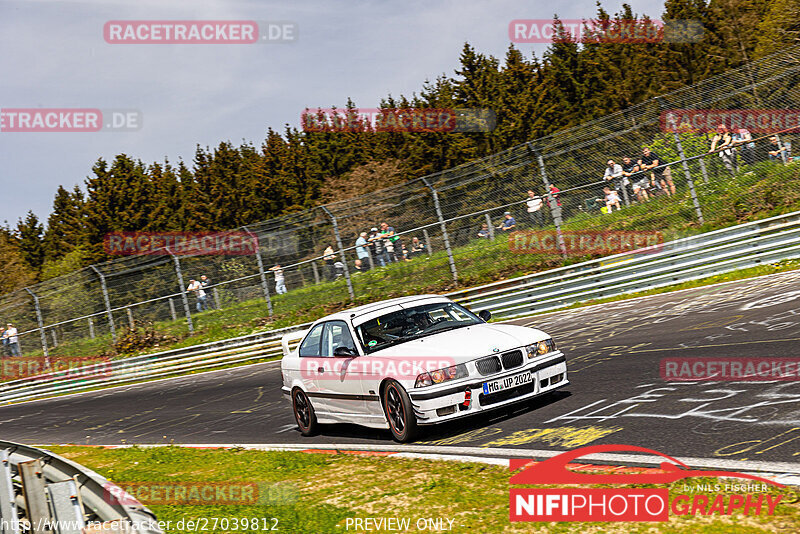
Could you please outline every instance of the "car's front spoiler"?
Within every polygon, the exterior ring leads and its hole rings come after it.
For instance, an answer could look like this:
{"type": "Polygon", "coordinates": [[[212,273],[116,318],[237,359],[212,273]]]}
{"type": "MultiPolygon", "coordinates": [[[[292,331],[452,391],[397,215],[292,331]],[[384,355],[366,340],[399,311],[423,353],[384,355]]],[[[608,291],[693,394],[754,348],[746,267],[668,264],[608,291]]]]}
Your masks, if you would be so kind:
{"type": "Polygon", "coordinates": [[[557,364],[567,362],[565,357],[562,353],[561,355],[539,363],[532,367],[528,368],[524,366],[509,370],[476,382],[463,382],[455,386],[429,391],[417,391],[413,390],[409,391],[409,395],[412,401],[421,401],[435,399],[463,392],[466,390],[482,389],[484,382],[501,378],[524,371],[530,371],[534,373],[557,364]]]}
{"type": "Polygon", "coordinates": [[[569,384],[567,377],[566,360],[563,354],[555,356],[527,367],[523,366],[492,375],[478,382],[463,382],[457,385],[428,392],[409,392],[419,425],[429,425],[496,409],[552,392],[569,384]],[[484,404],[483,383],[489,381],[493,381],[527,371],[534,372],[534,383],[530,391],[506,399],[484,404]],[[543,386],[540,382],[562,374],[558,382],[543,386]],[[552,368],[552,373],[538,373],[552,368]],[[448,409],[449,413],[440,414],[442,409],[448,409]],[[467,391],[469,391],[469,402],[467,402],[467,391]]]}

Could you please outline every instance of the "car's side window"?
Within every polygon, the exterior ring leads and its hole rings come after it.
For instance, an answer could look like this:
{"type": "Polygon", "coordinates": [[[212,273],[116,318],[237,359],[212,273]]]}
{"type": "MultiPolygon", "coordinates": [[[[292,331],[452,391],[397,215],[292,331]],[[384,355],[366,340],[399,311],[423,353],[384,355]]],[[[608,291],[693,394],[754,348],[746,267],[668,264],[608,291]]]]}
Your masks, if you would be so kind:
{"type": "Polygon", "coordinates": [[[300,357],[318,357],[320,354],[320,342],[323,330],[326,323],[322,323],[315,326],[303,341],[298,352],[300,357]]]}
{"type": "Polygon", "coordinates": [[[346,347],[356,353],[355,344],[346,323],[342,321],[331,321],[324,324],[326,325],[322,338],[322,343],[320,356],[325,357],[333,357],[334,350],[339,347],[346,347]]]}

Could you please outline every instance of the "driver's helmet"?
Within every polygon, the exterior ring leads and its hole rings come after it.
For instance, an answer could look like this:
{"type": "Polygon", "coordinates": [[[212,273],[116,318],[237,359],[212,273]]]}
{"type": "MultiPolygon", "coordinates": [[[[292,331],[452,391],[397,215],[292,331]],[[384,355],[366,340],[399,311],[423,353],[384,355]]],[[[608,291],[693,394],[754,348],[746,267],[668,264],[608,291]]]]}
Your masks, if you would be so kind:
{"type": "Polygon", "coordinates": [[[430,321],[427,313],[413,310],[408,312],[408,318],[410,323],[418,327],[425,327],[429,325],[430,321]]]}

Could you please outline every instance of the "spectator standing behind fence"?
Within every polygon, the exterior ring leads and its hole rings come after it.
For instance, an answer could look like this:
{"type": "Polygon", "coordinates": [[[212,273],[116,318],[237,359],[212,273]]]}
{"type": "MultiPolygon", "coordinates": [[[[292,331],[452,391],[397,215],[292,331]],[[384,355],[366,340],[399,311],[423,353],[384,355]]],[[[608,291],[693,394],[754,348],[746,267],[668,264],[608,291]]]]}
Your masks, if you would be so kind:
{"type": "Polygon", "coordinates": [[[8,323],[7,328],[3,334],[3,338],[6,342],[9,353],[12,357],[21,355],[19,345],[18,332],[16,328],[12,323],[8,323]]]}
{"type": "Polygon", "coordinates": [[[781,159],[781,153],[787,149],[779,144],[777,136],[771,136],[769,139],[768,152],[768,156],[770,160],[776,160],[781,159]]]}
{"type": "MultiPolygon", "coordinates": [[[[542,227],[544,223],[544,216],[542,211],[543,203],[541,197],[537,196],[534,190],[528,190],[528,199],[526,202],[528,214],[531,222],[534,227],[542,227]]],[[[489,237],[488,232],[488,225],[485,225],[487,230],[487,238],[489,237]]]]}
{"type": "Polygon", "coordinates": [[[550,193],[553,197],[555,201],[556,205],[557,208],[561,208],[560,191],[555,185],[556,184],[551,184],[549,190],[550,193]]]}
{"type": "Polygon", "coordinates": [[[335,280],[335,270],[334,266],[336,258],[333,247],[334,246],[330,245],[323,251],[323,258],[325,265],[325,275],[327,280],[335,280]]]}
{"type": "Polygon", "coordinates": [[[206,293],[199,281],[190,278],[190,282],[186,290],[193,292],[197,300],[196,304],[196,308],[198,312],[204,311],[206,303],[206,293]]]}
{"type": "Polygon", "coordinates": [[[712,139],[709,152],[713,152],[719,150],[718,154],[726,168],[731,172],[735,172],[734,157],[734,153],[731,147],[734,140],[723,123],[717,127],[716,132],[712,139]]]}
{"type": "Polygon", "coordinates": [[[360,270],[364,271],[369,269],[369,252],[367,249],[368,242],[367,241],[367,232],[361,232],[355,243],[357,259],[360,260],[361,266],[360,270]]]}
{"type": "Polygon", "coordinates": [[[285,283],[285,277],[284,272],[280,264],[276,264],[276,265],[270,268],[269,270],[274,272],[275,282],[275,290],[276,294],[283,294],[287,293],[287,289],[285,283]]]}
{"type": "Polygon", "coordinates": [[[489,239],[490,237],[490,233],[489,228],[487,223],[483,223],[481,229],[477,232],[477,236],[478,238],[489,239]]]}
{"type": "Polygon", "coordinates": [[[411,261],[410,257],[409,256],[409,252],[405,244],[401,242],[400,244],[402,257],[403,261],[411,261]]]}
{"type": "Polygon", "coordinates": [[[386,222],[382,222],[380,226],[382,235],[384,240],[384,251],[387,263],[394,261],[400,261],[402,257],[401,247],[401,243],[398,242],[399,238],[395,233],[395,229],[390,226],[386,222]]]}
{"type": "Polygon", "coordinates": [[[377,227],[372,227],[368,239],[369,244],[373,247],[374,258],[377,264],[382,267],[386,265],[384,254],[383,239],[379,233],[377,227]]]}
{"type": "Polygon", "coordinates": [[[510,232],[516,229],[516,222],[511,213],[507,211],[504,214],[504,221],[496,228],[504,232],[510,232]]]}
{"type": "Polygon", "coordinates": [[[623,170],[621,165],[617,164],[610,158],[607,162],[607,166],[605,170],[603,179],[618,191],[621,191],[623,175],[623,170]]]}
{"type": "MultiPolygon", "coordinates": [[[[648,178],[649,177],[640,175],[640,178],[634,180],[632,184],[632,190],[638,201],[643,202],[648,200],[647,190],[648,178]]],[[[629,183],[631,183],[630,177],[639,171],[638,163],[634,162],[629,156],[624,156],[622,159],[622,174],[629,183]]]]}
{"type": "Polygon", "coordinates": [[[412,258],[422,254],[425,250],[425,244],[420,241],[418,237],[414,236],[411,242],[411,247],[409,251],[409,258],[412,258]]]}
{"type": "Polygon", "coordinates": [[[674,194],[676,190],[672,180],[670,168],[668,166],[658,171],[660,178],[657,178],[655,169],[661,165],[663,161],[657,153],[651,151],[649,147],[644,147],[642,155],[638,161],[640,169],[644,171],[650,170],[651,183],[655,188],[659,188],[657,182],[660,182],[661,189],[665,191],[669,197],[674,194]]]}
{"type": "Polygon", "coordinates": [[[756,162],[755,153],[755,144],[752,140],[752,135],[746,128],[739,128],[732,136],[734,143],[741,145],[740,149],[743,162],[744,165],[750,165],[756,162]]]}
{"type": "Polygon", "coordinates": [[[205,309],[210,309],[208,298],[209,293],[211,285],[211,280],[205,275],[201,275],[199,282],[205,294],[203,298],[203,304],[205,309]]]}

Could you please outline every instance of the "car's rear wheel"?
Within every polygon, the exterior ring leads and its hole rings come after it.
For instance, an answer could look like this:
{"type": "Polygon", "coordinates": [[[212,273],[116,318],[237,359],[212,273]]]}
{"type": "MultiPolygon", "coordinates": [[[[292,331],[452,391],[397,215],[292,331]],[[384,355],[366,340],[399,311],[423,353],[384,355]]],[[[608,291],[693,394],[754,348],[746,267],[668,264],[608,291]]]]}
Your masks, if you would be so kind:
{"type": "Polygon", "coordinates": [[[311,436],[317,433],[318,425],[315,413],[308,396],[299,388],[294,388],[292,392],[292,401],[295,418],[302,435],[307,436],[311,436]]]}
{"type": "Polygon", "coordinates": [[[418,425],[409,396],[402,386],[395,381],[391,381],[386,384],[383,393],[383,403],[384,411],[392,433],[395,440],[402,442],[407,442],[413,440],[418,431],[418,425]]]}

